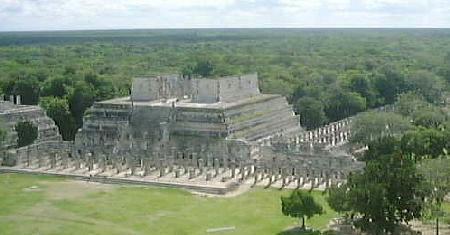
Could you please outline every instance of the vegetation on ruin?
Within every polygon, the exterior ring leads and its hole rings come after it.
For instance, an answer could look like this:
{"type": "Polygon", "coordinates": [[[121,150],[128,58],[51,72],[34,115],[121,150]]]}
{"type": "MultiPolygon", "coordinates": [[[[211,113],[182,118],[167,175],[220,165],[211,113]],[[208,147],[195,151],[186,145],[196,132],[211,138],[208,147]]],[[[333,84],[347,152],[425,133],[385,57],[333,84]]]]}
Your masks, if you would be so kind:
{"type": "MultiPolygon", "coordinates": [[[[109,185],[76,181],[66,181],[60,178],[30,175],[0,174],[0,227],[3,234],[99,234],[152,234],[157,235],[206,234],[206,229],[235,226],[235,230],[226,233],[243,235],[266,234],[291,234],[288,228],[298,225],[298,220],[282,215],[280,203],[280,196],[286,196],[290,194],[290,190],[284,190],[255,188],[244,194],[232,198],[206,197],[192,194],[180,189],[109,185]]],[[[312,192],[315,201],[323,207],[324,213],[308,220],[308,226],[317,229],[326,230],[329,220],[338,215],[327,206],[323,192],[312,192]]]]}
{"type": "Polygon", "coordinates": [[[4,141],[5,137],[7,134],[7,130],[5,128],[4,124],[4,120],[0,118],[0,144],[4,141]]]}
{"type": "Polygon", "coordinates": [[[38,135],[38,127],[31,122],[27,121],[23,121],[25,122],[18,122],[15,126],[15,130],[17,133],[18,138],[17,141],[17,147],[21,147],[26,146],[31,144],[37,139],[38,135]]]}
{"type": "MultiPolygon", "coordinates": [[[[286,95],[301,117],[302,124],[309,129],[373,108],[394,103],[399,95],[408,91],[416,91],[428,102],[440,104],[449,87],[450,77],[450,31],[445,29],[412,30],[400,29],[396,30],[320,29],[236,29],[232,30],[212,29],[187,29],[183,30],[139,30],[3,33],[0,34],[0,87],[4,94],[20,94],[24,104],[37,104],[44,97],[55,97],[64,99],[57,104],[66,111],[57,113],[47,109],[55,120],[68,120],[57,122],[65,139],[73,139],[74,131],[80,127],[84,111],[95,101],[128,94],[132,77],[136,75],[178,73],[187,75],[212,77],[253,72],[258,72],[262,92],[286,95]],[[71,118],[67,118],[67,105],[71,118]]],[[[55,107],[47,104],[46,108],[55,107]]]]}

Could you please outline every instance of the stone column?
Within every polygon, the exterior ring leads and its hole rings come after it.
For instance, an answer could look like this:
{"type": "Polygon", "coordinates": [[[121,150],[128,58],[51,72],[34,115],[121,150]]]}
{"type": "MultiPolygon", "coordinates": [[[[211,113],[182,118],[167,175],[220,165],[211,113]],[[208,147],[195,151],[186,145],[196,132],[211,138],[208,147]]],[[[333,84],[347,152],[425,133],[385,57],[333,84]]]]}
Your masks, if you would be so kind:
{"type": "Polygon", "coordinates": [[[222,159],[223,161],[223,167],[224,171],[227,171],[229,167],[228,160],[229,159],[225,156],[224,155],[222,159]]]}
{"type": "Polygon", "coordinates": [[[65,169],[69,168],[69,158],[67,154],[64,154],[62,158],[62,165],[63,169],[65,169]]]}
{"type": "Polygon", "coordinates": [[[87,161],[88,159],[88,171],[90,171],[94,170],[94,163],[93,156],[91,155],[89,155],[87,161]]]}
{"type": "Polygon", "coordinates": [[[40,155],[36,157],[38,157],[38,168],[42,168],[44,164],[44,158],[43,160],[44,157],[40,155]]]}
{"type": "Polygon", "coordinates": [[[192,179],[196,177],[195,170],[196,169],[189,169],[189,179],[192,179]]]}
{"type": "Polygon", "coordinates": [[[204,162],[203,158],[199,158],[201,159],[198,159],[198,167],[200,172],[199,173],[201,176],[204,172],[204,162]]]}
{"type": "Polygon", "coordinates": [[[239,164],[240,171],[239,169],[240,172],[239,172],[241,176],[241,180],[244,180],[246,175],[245,169],[245,165],[241,162],[239,164]]]}
{"type": "Polygon", "coordinates": [[[279,169],[281,170],[282,184],[282,188],[284,188],[286,186],[287,182],[286,177],[286,173],[284,168],[279,169]]]}
{"type": "Polygon", "coordinates": [[[235,161],[232,161],[231,164],[231,178],[235,178],[236,174],[235,176],[236,173],[235,171],[236,169],[236,165],[235,161]]]}
{"type": "Polygon", "coordinates": [[[325,181],[326,179],[325,183],[325,187],[328,188],[330,187],[330,173],[327,171],[325,174],[325,181]]]}
{"type": "Polygon", "coordinates": [[[102,173],[106,171],[106,165],[107,165],[106,161],[106,157],[104,155],[100,155],[99,157],[99,161],[98,165],[101,170],[102,173]]]}
{"type": "Polygon", "coordinates": [[[273,181],[273,176],[272,172],[269,172],[269,181],[268,186],[272,185],[273,181]]]}
{"type": "Polygon", "coordinates": [[[31,149],[27,148],[27,158],[26,167],[30,167],[31,165],[31,163],[30,150],[31,149]]]}
{"type": "Polygon", "coordinates": [[[254,174],[253,172],[254,176],[254,185],[256,185],[259,180],[259,170],[255,164],[254,169],[254,174]]]}
{"type": "Polygon", "coordinates": [[[217,177],[219,173],[219,160],[216,158],[214,158],[214,163],[213,161],[214,169],[214,177],[217,177]]]}
{"type": "Polygon", "coordinates": [[[197,158],[197,153],[194,152],[191,154],[192,156],[191,164],[189,165],[197,167],[197,162],[198,164],[197,160],[198,156],[197,158]]]}
{"type": "Polygon", "coordinates": [[[142,161],[142,165],[143,175],[144,177],[148,175],[149,171],[148,164],[148,158],[143,158],[142,161]]]}
{"type": "Polygon", "coordinates": [[[162,157],[159,161],[159,177],[163,177],[165,174],[165,165],[164,160],[162,157]]]}
{"type": "Polygon", "coordinates": [[[56,167],[56,155],[58,154],[54,153],[50,155],[50,168],[52,168],[52,169],[56,167]]]}

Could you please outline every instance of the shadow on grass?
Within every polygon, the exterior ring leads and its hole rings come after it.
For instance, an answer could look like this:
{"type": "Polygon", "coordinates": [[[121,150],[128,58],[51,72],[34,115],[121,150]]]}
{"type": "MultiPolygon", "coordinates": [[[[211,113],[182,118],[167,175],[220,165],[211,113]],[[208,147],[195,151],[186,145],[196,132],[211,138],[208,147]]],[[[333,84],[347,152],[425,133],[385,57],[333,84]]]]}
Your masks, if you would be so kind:
{"type": "Polygon", "coordinates": [[[335,235],[335,233],[331,231],[327,231],[323,232],[310,230],[303,230],[299,227],[297,227],[277,233],[276,235],[335,235]]]}

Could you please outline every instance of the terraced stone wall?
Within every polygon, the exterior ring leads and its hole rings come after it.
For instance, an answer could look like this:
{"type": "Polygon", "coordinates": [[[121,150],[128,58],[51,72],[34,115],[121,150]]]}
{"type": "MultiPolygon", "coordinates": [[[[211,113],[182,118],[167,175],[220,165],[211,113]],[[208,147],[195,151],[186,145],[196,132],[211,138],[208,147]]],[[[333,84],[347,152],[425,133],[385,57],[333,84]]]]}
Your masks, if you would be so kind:
{"type": "Polygon", "coordinates": [[[38,143],[43,141],[58,140],[62,140],[58,128],[55,124],[53,120],[46,115],[44,110],[38,106],[22,105],[16,105],[9,102],[2,102],[0,106],[3,106],[2,111],[0,111],[0,118],[3,119],[4,127],[7,132],[7,136],[3,142],[3,148],[8,149],[17,147],[18,137],[15,130],[16,123],[28,121],[32,123],[38,127],[38,136],[34,143],[38,143]]]}

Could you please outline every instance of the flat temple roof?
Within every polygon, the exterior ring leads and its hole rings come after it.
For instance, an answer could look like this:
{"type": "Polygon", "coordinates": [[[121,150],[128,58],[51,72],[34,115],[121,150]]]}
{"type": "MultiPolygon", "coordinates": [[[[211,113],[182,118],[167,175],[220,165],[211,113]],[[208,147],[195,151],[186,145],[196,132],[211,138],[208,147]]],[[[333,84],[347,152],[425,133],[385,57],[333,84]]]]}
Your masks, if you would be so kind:
{"type": "MultiPolygon", "coordinates": [[[[267,100],[278,97],[282,97],[281,95],[269,94],[260,94],[255,96],[244,99],[238,101],[232,102],[200,103],[195,103],[191,102],[191,99],[187,99],[179,100],[175,102],[176,107],[192,108],[213,109],[225,109],[249,103],[257,102],[267,100]]],[[[177,99],[169,99],[167,100],[140,101],[134,101],[133,104],[135,106],[163,107],[172,107],[172,102],[177,99]]],[[[130,96],[125,97],[117,98],[99,102],[96,103],[103,104],[131,105],[131,101],[130,96]]]]}

